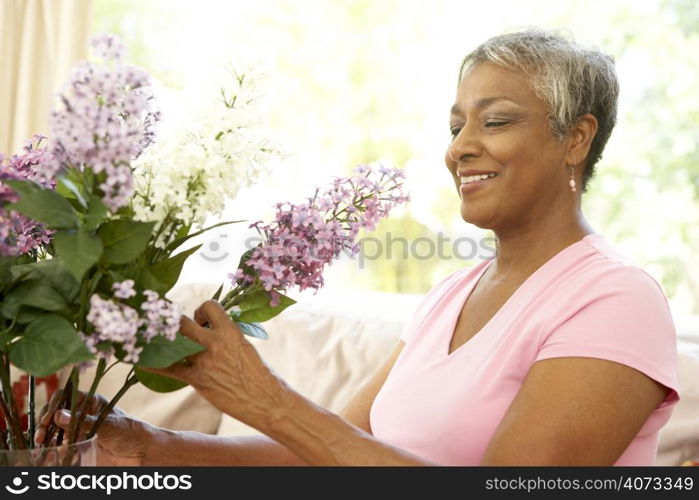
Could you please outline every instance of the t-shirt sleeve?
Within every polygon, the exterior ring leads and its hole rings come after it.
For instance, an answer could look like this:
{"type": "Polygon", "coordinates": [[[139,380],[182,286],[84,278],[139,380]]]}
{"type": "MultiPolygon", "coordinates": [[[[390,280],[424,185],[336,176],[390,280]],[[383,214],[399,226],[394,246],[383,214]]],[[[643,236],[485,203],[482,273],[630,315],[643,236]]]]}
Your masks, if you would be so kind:
{"type": "Polygon", "coordinates": [[[541,345],[536,360],[563,357],[592,357],[617,362],[635,369],[671,389],[661,407],[674,403],[679,400],[677,349],[676,333],[666,298],[657,282],[640,268],[626,266],[607,275],[595,285],[594,290],[580,301],[577,311],[550,332],[541,345]]]}

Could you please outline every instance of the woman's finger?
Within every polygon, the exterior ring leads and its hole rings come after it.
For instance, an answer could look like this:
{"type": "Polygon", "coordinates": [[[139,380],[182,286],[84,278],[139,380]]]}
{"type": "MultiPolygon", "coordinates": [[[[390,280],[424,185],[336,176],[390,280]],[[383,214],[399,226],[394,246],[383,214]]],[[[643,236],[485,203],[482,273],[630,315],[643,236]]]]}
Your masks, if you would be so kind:
{"type": "Polygon", "coordinates": [[[180,320],[180,332],[181,334],[202,345],[206,346],[211,339],[210,332],[200,326],[188,317],[183,315],[180,320]]]}
{"type": "MultiPolygon", "coordinates": [[[[69,432],[71,420],[71,412],[68,410],[61,410],[54,416],[54,421],[58,427],[62,429],[66,432],[69,432]]],[[[77,431],[78,438],[82,440],[89,430],[90,430],[97,419],[97,416],[93,415],[84,415],[82,425],[77,431]]],[[[76,414],[78,418],[80,414],[76,414]]]]}
{"type": "MultiPolygon", "coordinates": [[[[48,403],[42,407],[37,418],[38,424],[34,439],[38,442],[43,442],[44,439],[52,422],[55,422],[55,417],[62,401],[63,389],[57,389],[52,395],[48,403]]],[[[89,404],[86,410],[88,414],[96,414],[108,404],[105,398],[98,394],[94,394],[91,399],[89,404]]],[[[76,405],[79,410],[85,399],[86,393],[82,391],[78,391],[76,405]]]]}
{"type": "Polygon", "coordinates": [[[207,327],[210,326],[208,322],[208,318],[205,315],[200,305],[194,312],[193,318],[195,322],[199,325],[203,327],[207,327]]]}
{"type": "Polygon", "coordinates": [[[57,389],[52,395],[48,403],[43,406],[40,411],[37,419],[39,424],[38,430],[42,430],[41,437],[46,434],[47,428],[51,424],[54,415],[63,401],[63,389],[57,389]]]}
{"type": "Polygon", "coordinates": [[[208,323],[211,327],[216,328],[226,324],[230,319],[225,311],[217,301],[211,300],[207,300],[199,306],[195,312],[195,317],[198,323],[203,325],[208,323]]]}
{"type": "Polygon", "coordinates": [[[36,430],[35,434],[34,439],[36,443],[43,444],[43,442],[46,436],[46,432],[47,426],[41,426],[36,430]]]}
{"type": "Polygon", "coordinates": [[[42,424],[35,433],[35,441],[38,443],[47,444],[44,443],[47,433],[48,426],[51,421],[60,429],[66,432],[69,432],[70,422],[70,411],[63,409],[51,414],[46,414],[42,419],[42,424]]]}

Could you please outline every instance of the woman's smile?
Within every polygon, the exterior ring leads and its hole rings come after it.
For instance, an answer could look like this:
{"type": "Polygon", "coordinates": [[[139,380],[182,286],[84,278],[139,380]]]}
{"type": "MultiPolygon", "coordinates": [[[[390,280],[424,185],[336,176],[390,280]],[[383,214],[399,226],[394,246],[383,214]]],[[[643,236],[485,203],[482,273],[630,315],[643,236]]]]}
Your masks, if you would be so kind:
{"type": "Polygon", "coordinates": [[[459,176],[460,182],[459,191],[462,196],[472,193],[484,187],[491,185],[497,178],[498,174],[494,172],[488,174],[466,175],[459,176]]]}

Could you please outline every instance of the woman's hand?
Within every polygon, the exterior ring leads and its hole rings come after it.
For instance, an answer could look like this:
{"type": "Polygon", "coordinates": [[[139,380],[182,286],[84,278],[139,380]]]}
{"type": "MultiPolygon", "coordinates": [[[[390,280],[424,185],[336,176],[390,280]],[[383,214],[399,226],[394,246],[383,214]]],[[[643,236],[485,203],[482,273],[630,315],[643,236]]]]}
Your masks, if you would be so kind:
{"type": "Polygon", "coordinates": [[[195,312],[193,321],[187,317],[182,318],[180,332],[206,348],[206,350],[189,357],[183,362],[177,363],[165,369],[147,369],[154,372],[187,382],[214,406],[223,412],[264,432],[263,428],[268,420],[274,418],[275,410],[280,408],[283,404],[286,386],[262,360],[253,346],[218,303],[210,300],[203,303],[195,312]]]}
{"type": "MultiPolygon", "coordinates": [[[[118,408],[113,408],[100,426],[97,435],[98,450],[97,465],[104,466],[137,466],[142,464],[148,441],[148,433],[156,429],[145,422],[133,418],[118,408]]],[[[57,427],[63,430],[66,437],[69,432],[71,415],[68,410],[60,410],[53,412],[48,409],[57,407],[56,401],[61,398],[62,390],[55,392],[50,403],[43,408],[40,414],[39,425],[35,435],[35,441],[42,444],[47,436],[47,431],[52,420],[57,427]]],[[[81,428],[78,432],[79,439],[83,439],[98,417],[96,416],[109,404],[101,395],[95,394],[91,400],[81,428]]],[[[86,394],[79,391],[78,405],[82,405],[86,394]]],[[[51,440],[47,445],[52,444],[55,440],[55,435],[51,440]]]]}

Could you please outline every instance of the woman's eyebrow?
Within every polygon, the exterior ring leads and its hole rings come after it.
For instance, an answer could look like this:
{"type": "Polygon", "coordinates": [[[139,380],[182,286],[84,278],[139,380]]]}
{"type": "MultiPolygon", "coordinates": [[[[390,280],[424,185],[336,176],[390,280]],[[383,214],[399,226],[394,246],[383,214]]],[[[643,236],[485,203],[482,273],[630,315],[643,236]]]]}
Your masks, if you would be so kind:
{"type": "MultiPolygon", "coordinates": [[[[482,98],[475,101],[474,108],[478,109],[482,109],[489,106],[495,102],[504,100],[512,103],[519,106],[521,105],[507,96],[494,96],[492,97],[482,98]]],[[[454,104],[451,109],[451,114],[458,114],[462,111],[458,104],[454,104]]]]}

